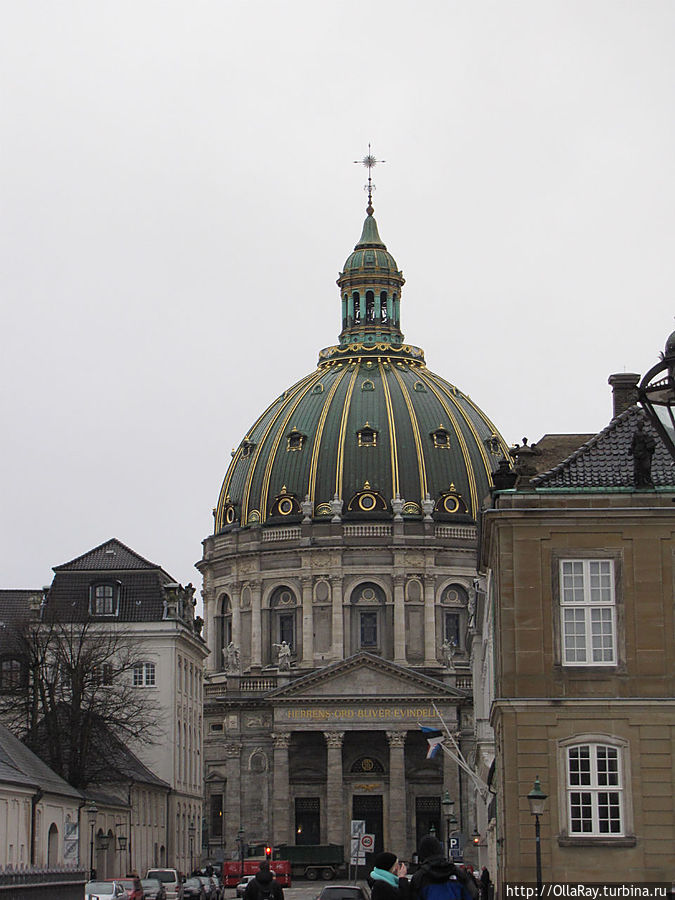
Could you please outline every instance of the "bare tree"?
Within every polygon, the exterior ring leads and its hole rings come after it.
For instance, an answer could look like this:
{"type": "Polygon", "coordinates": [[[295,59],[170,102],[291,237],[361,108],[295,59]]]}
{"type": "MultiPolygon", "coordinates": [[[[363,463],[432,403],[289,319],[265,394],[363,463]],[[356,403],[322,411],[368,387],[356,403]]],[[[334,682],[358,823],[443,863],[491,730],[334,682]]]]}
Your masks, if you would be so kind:
{"type": "Polygon", "coordinates": [[[124,746],[154,743],[159,733],[158,713],[152,707],[148,693],[135,686],[134,681],[143,670],[142,644],[132,630],[123,626],[91,621],[64,622],[52,617],[48,622],[26,619],[3,628],[3,657],[21,661],[21,676],[5,680],[0,698],[0,719],[54,770],[77,788],[113,775],[124,746]]]}

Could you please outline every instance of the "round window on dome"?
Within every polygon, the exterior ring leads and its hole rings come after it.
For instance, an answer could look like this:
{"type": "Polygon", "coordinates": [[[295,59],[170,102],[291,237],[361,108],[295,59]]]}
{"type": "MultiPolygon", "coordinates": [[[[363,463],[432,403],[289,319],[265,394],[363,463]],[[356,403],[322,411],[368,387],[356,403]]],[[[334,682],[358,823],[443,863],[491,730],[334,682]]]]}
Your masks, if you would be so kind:
{"type": "Polygon", "coordinates": [[[290,515],[293,511],[293,503],[291,499],[287,498],[284,498],[279,501],[278,508],[280,514],[284,516],[290,515]]]}
{"type": "Polygon", "coordinates": [[[362,494],[359,500],[359,506],[362,510],[366,511],[370,511],[374,509],[376,505],[376,499],[374,495],[370,494],[362,494]]]}
{"type": "Polygon", "coordinates": [[[444,499],[443,506],[444,510],[449,514],[453,514],[457,512],[459,508],[459,502],[457,496],[448,496],[444,499]]]}

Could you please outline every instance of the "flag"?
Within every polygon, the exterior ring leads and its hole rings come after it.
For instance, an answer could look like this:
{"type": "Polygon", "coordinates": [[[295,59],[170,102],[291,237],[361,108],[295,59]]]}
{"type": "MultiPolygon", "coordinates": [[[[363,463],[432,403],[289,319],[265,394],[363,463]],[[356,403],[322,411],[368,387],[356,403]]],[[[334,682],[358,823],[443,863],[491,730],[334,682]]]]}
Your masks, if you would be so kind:
{"type": "Polygon", "coordinates": [[[429,747],[426,757],[426,759],[430,759],[434,757],[443,743],[444,741],[444,734],[439,729],[421,725],[419,727],[427,739],[429,747]]]}

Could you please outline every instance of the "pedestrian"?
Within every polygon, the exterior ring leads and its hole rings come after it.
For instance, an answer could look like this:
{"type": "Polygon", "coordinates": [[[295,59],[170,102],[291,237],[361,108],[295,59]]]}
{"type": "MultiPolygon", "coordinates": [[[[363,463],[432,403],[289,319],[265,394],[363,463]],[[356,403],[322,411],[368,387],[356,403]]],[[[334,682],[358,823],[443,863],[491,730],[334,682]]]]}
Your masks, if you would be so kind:
{"type": "Polygon", "coordinates": [[[276,881],[273,874],[270,870],[269,864],[266,860],[259,863],[259,869],[255,876],[249,883],[246,888],[244,895],[244,900],[284,900],[284,893],[282,888],[276,881]]]}
{"type": "Polygon", "coordinates": [[[410,887],[412,900],[477,900],[478,890],[475,883],[465,870],[445,858],[441,844],[433,835],[427,835],[420,843],[418,854],[421,865],[412,878],[410,887]]]}
{"type": "Polygon", "coordinates": [[[409,900],[409,883],[407,877],[407,867],[405,863],[398,861],[396,854],[384,851],[375,855],[373,862],[373,868],[368,877],[368,882],[371,889],[371,900],[409,900]]]}
{"type": "Polygon", "coordinates": [[[489,871],[486,866],[483,866],[480,877],[481,894],[482,900],[489,900],[490,896],[490,890],[491,880],[489,871]]]}

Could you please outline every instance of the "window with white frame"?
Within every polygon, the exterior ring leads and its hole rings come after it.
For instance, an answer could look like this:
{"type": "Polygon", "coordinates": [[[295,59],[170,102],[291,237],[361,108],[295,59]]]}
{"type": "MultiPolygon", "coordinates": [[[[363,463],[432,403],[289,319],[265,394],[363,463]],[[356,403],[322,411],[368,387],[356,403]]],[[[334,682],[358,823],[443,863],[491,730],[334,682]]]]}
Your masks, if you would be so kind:
{"type": "Polygon", "coordinates": [[[567,767],[568,823],[570,836],[586,836],[591,837],[620,836],[624,835],[623,806],[623,779],[620,749],[614,746],[597,743],[585,743],[567,747],[566,754],[567,767]]]}
{"type": "Polygon", "coordinates": [[[562,650],[562,664],[568,666],[603,666],[616,665],[617,658],[616,643],[616,609],[614,579],[614,561],[610,559],[566,559],[560,561],[560,595],[562,650]]]}
{"type": "Polygon", "coordinates": [[[155,675],[155,664],[152,662],[142,662],[134,665],[133,670],[133,685],[137,687],[146,686],[155,686],[156,682],[155,675]]]}
{"type": "Polygon", "coordinates": [[[93,585],[91,589],[90,610],[92,615],[101,616],[116,616],[118,613],[118,596],[117,585],[107,583],[93,585]]]}

